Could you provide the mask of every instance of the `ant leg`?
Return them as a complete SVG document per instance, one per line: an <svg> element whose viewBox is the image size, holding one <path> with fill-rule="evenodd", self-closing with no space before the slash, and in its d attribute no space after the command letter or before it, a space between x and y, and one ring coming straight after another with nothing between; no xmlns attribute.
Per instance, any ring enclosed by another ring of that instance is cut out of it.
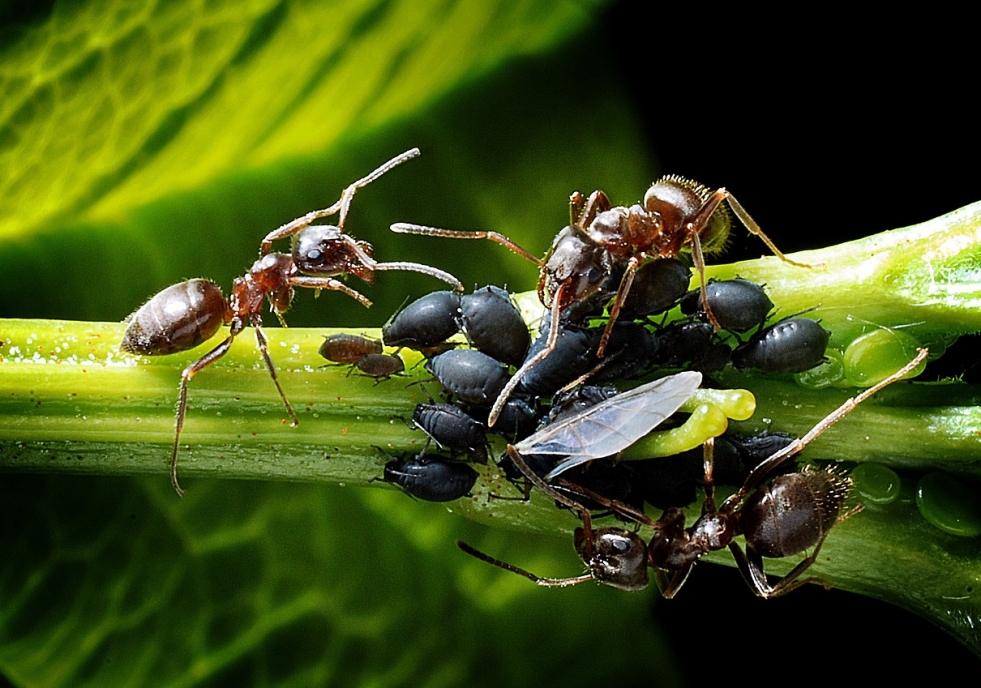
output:
<svg viewBox="0 0 981 688"><path fill-rule="evenodd" d="M297 275L289 278L289 283L293 286L315 289L326 289L339 291L344 293L357 301L367 308L371 306L372 302L360 293L336 279L330 278Z"/></svg>
<svg viewBox="0 0 981 688"><path fill-rule="evenodd" d="M292 420L291 427L298 426L298 419L280 384L276 371L268 351L268 341L261 327L261 321L258 316L252 316L251 322L256 335L257 343L271 377Z"/></svg>
<svg viewBox="0 0 981 688"><path fill-rule="evenodd" d="M823 267L823 264L816 265L806 264L790 259L781 251L776 246L768 236L764 234L759 226L732 194L723 188L715 192L717 194L722 194L733 212L750 233L756 235L770 250L775 256L787 263L798 267L807 268Z"/></svg>
<svg viewBox="0 0 981 688"><path fill-rule="evenodd" d="M714 436L706 440L703 445L703 489L705 494L702 511L703 515L707 513L716 513L717 509L714 497Z"/></svg>
<svg viewBox="0 0 981 688"><path fill-rule="evenodd" d="M736 543L730 543L729 547L735 558L739 569L750 588L757 596L766 599L783 595L808 583L819 582L829 589L831 588L825 580L817 576L800 577L817 559L820 550L830 530L824 533L811 554L795 566L790 572L774 585L770 586L763 569L762 557L757 553L749 549L744 553Z"/></svg>
<svg viewBox="0 0 981 688"><path fill-rule="evenodd" d="M614 326L634 280L636 272L643 263L645 255L633 255L629 260L609 312L609 317L598 346L596 354L598 358L603 358Z"/></svg>
<svg viewBox="0 0 981 688"><path fill-rule="evenodd" d="M434 267L422 264L411 262L390 262L380 263L372 261L370 266L373 270L380 271L393 270L410 271L428 275L449 284L456 292L464 292L464 286L459 280L449 273Z"/></svg>
<svg viewBox="0 0 981 688"><path fill-rule="evenodd" d="M652 520L642 511L630 505L617 500L608 498L580 485L559 477L559 482L570 490L594 501L615 513L630 519L639 524L658 529L660 528L660 523Z"/></svg>
<svg viewBox="0 0 981 688"><path fill-rule="evenodd" d="M570 197L570 216L571 224L580 228L587 228L598 214L610 209L612 205L607 195L601 190L594 190L586 200L579 191L573 192Z"/></svg>
<svg viewBox="0 0 981 688"><path fill-rule="evenodd" d="M271 245L274 241L288 237L301 231L318 219L332 215L340 212L338 227L342 232L351 201L357 190L365 186L403 162L418 156L420 152L418 148L413 148L391 159L370 173L345 188L339 200L327 208L312 211L290 222L283 225L266 235L261 244L260 256L264 256L271 252Z"/></svg>
<svg viewBox="0 0 981 688"><path fill-rule="evenodd" d="M232 324L228 337L213 349L190 365L182 372L176 421L176 427L174 443L170 463L170 472L172 485L179 496L184 496L185 491L180 487L177 476L177 460L179 449L179 441L186 415L188 387L190 379L199 372L224 356L229 350L234 339L243 330L243 325L237 321Z"/></svg>
<svg viewBox="0 0 981 688"><path fill-rule="evenodd" d="M524 362L507 383L495 401L489 414L487 423L488 427L493 427L511 395L525 375L556 349L560 326L560 311L559 306L561 302L562 290L566 287L563 283L553 298L551 310L551 317L549 335L545 347L532 357Z"/></svg>
<svg viewBox="0 0 981 688"><path fill-rule="evenodd" d="M338 203L340 204L338 227L343 233L346 218L350 204L357 190L366 186L400 164L420 155L420 149L412 148L384 163L370 173L345 188Z"/></svg>
<svg viewBox="0 0 981 688"><path fill-rule="evenodd" d="M390 226L390 230L397 233L431 236L459 239L487 239L505 247L517 254L534 263L540 268L544 266L544 261L534 256L504 235L493 231L475 231L475 232L445 229L428 226L405 223L395 223Z"/></svg>
<svg viewBox="0 0 981 688"><path fill-rule="evenodd" d="M594 557L593 543L594 539L594 534L591 524L591 515L586 507L562 494L556 490L533 471L525 462L518 451L512 445L508 445L507 451L515 465L535 487L537 487L547 495L562 504L578 512L583 524L582 530L584 534L585 552L584 560L591 561Z"/></svg>
<svg viewBox="0 0 981 688"><path fill-rule="evenodd" d="M543 587L566 587L593 580L592 574L588 573L575 577L562 579L542 578L525 570L494 558L461 541L457 541L458 547L466 553L480 560L502 569L525 577Z"/></svg>
<svg viewBox="0 0 981 688"><path fill-rule="evenodd" d="M854 397L848 399L814 426L810 431L784 448L769 456L752 470L740 489L732 495L722 504L721 511L733 508L744 499L749 492L763 481L770 473L787 459L803 450L805 446L818 437L866 400L889 385L899 380L916 368L928 356L928 349L920 348L916 357L900 369L885 379Z"/></svg>
<svg viewBox="0 0 981 688"><path fill-rule="evenodd" d="M673 572L670 576L663 569L655 569L655 576L658 587L662 595L666 599L672 599L682 587L686 581L693 568L693 565L689 565L684 568Z"/></svg>
<svg viewBox="0 0 981 688"><path fill-rule="evenodd" d="M693 261L695 269L699 276L700 297L704 313L712 326L714 333L718 333L721 329L721 325L718 321L711 308L708 301L705 271L705 263L699 236L697 232L691 233L691 244Z"/></svg>

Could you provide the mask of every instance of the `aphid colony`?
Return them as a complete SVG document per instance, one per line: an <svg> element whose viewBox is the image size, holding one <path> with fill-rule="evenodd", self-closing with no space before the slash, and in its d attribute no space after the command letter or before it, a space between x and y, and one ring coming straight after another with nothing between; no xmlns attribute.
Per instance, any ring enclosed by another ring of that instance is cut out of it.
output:
<svg viewBox="0 0 981 688"><path fill-rule="evenodd" d="M705 281L703 254L721 246L731 224L723 200L750 231L761 237L779 258L796 265L777 250L732 196L671 175L652 184L641 205L614 208L603 192L571 196L571 224L560 231L541 261L501 234L395 224L394 231L460 238L488 238L540 266L538 293L545 310L535 341L507 291L491 285L464 295L460 281L439 269L415 263L375 261L373 246L344 233L346 217L355 192L419 152L413 148L347 187L335 205L304 215L265 236L259 258L226 298L214 282L196 278L164 289L131 316L120 349L145 356L187 351L209 340L225 322L231 329L224 340L185 369L180 382L174 443L170 459L171 481L178 494L177 459L190 378L227 354L235 337L249 324L254 328L261 356L294 425L298 420L279 382L260 317L264 300L281 322L297 287L340 291L368 306L370 301L338 279L350 274L370 283L380 270L411 270L448 282L455 290L432 292L395 313L382 330L383 342L351 335L330 335L319 349L323 357L383 381L403 371L402 359L382 347L416 349L426 357L425 369L443 388L443 400L418 405L411 423L430 437L424 450L388 461L381 477L421 500L448 501L469 495L479 475L470 464L495 463L516 489L500 498L526 499L535 487L582 519L574 544L588 572L575 578L544 579L459 543L466 552L546 586L564 586L592 580L631 591L647 586L651 568L665 596L674 596L702 554L729 547L752 591L763 597L781 594L813 579L804 575L834 524L857 511L844 509L851 480L837 470L796 469L790 458L863 400L910 371L925 355L839 408L800 440L776 433L747 437L727 435L706 442L704 448L673 457L618 462L617 455L659 426L678 424L678 411L712 375L729 365L776 374L802 372L821 363L831 334L814 319L793 316L773 321L775 309L762 286L745 280ZM764 576L762 558L790 556L811 549L811 554L774 586ZM591 525L602 513L655 530L648 544L632 529ZM695 502L699 486L705 491L700 519L687 529L682 508ZM689 292L692 270L677 256L689 248L700 280L698 288ZM717 506L714 484L732 484L738 491ZM272 253L272 242L295 235L291 254ZM507 441L507 451L496 459L489 434ZM657 521L644 514L645 503L665 510ZM338 225L314 225L317 219L338 214ZM745 551L732 540L744 534Z"/></svg>

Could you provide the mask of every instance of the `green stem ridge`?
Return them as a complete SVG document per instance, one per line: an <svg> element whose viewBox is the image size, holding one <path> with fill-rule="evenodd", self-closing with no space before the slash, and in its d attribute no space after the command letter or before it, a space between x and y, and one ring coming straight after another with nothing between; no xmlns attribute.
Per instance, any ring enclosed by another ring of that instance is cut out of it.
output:
<svg viewBox="0 0 981 688"><path fill-rule="evenodd" d="M422 388L409 382L426 377L415 353L403 351L409 375L378 383L340 366L325 365L316 353L326 330L268 328L272 357L301 424L293 429L248 332L239 337L227 356L192 379L179 467L182 478L198 475L369 484L380 476L388 454L422 449L424 435L406 427L414 406L427 398ZM830 584L882 598L928 616L980 654L981 558L976 538L957 537L938 530L919 515L913 495L914 473L935 469L977 479L981 444L981 387L952 381L941 383L897 383L857 409L804 452L805 457L886 464L903 473L901 496L891 504L872 506L835 528L813 570ZM7 471L166 475L180 371L206 349L158 358L127 356L117 350L125 326L120 324L23 320L0 321L0 469ZM981 331L981 203L926 223L821 250L796 254L793 258L823 267L796 268L771 257L709 268L710 278L742 277L764 283L782 316L821 305L806 317L819 317L833 333L831 348L842 350L861 333L896 327L937 352L958 335ZM757 413L739 427L754 432L766 428L801 434L853 393L855 389L805 389L788 377L729 371L721 377L727 386L749 389L757 398ZM523 529L572 532L576 520L537 494L530 503L489 498L515 492L492 465L485 467L472 499L460 500L458 509L475 519ZM767 562L772 572L786 572L794 562ZM726 552L710 559L732 563Z"/></svg>

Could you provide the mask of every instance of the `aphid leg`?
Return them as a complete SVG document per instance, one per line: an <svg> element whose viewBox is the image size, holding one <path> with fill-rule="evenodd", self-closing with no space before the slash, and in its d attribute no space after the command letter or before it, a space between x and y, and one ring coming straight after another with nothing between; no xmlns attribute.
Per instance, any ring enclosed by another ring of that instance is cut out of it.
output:
<svg viewBox="0 0 981 688"><path fill-rule="evenodd" d="M391 231L398 233L461 239L487 239L505 247L517 254L536 264L540 268L544 266L544 261L531 254L507 237L497 232L491 231L470 231L452 230L408 223L395 223L390 226Z"/></svg>
<svg viewBox="0 0 981 688"><path fill-rule="evenodd" d="M765 459L752 470L740 489L728 498L722 505L722 510L730 509L743 500L748 493L768 477L770 473L787 459L796 454L866 400L889 385L899 380L916 368L928 356L928 349L920 348L916 357L900 369L882 381L846 401L820 421L806 434Z"/></svg>
<svg viewBox="0 0 981 688"><path fill-rule="evenodd" d="M600 340L596 354L598 358L603 358L614 326L617 320L622 307L633 283L636 272L643 263L646 256L642 254L634 254L628 261L616 295L611 305L607 323Z"/></svg>
<svg viewBox="0 0 981 688"><path fill-rule="evenodd" d="M183 370L180 384L174 444L170 464L170 472L172 485L179 496L184 496L185 491L180 487L177 476L177 460L179 448L179 441L186 415L188 387L190 379L199 372L224 356L229 350L235 338L244 328L242 323L237 320L232 323L229 335L220 344Z"/></svg>
<svg viewBox="0 0 981 688"><path fill-rule="evenodd" d="M299 275L294 275L289 281L291 285L304 288L336 290L344 293L357 301L366 307L370 307L373 303L360 293L340 281L333 278L318 277Z"/></svg>
<svg viewBox="0 0 981 688"><path fill-rule="evenodd" d="M760 227L733 195L723 188L716 191L716 195L721 193L731 209L748 231L760 238L773 254L785 262L798 267L807 268L813 268L824 267L823 264L812 265L798 262L788 258L783 252L779 250L769 237L763 233Z"/></svg>
<svg viewBox="0 0 981 688"><path fill-rule="evenodd" d="M560 305L565 284L561 284L553 298L551 310L551 316L549 334L545 347L534 356L524 362L507 383L495 401L489 414L487 423L488 427L493 427L504 408L511 395L526 374L556 349L560 326Z"/></svg>
<svg viewBox="0 0 981 688"><path fill-rule="evenodd" d="M261 244L260 255L264 256L271 252L272 244L276 240L286 238L301 231L318 219L341 212L337 227L343 231L344 225L351 201L357 190L365 186L403 162L418 156L420 152L418 148L413 148L391 159L364 177L356 181L344 189L340 198L337 202L327 208L312 211L283 225L269 233L263 240Z"/></svg>
<svg viewBox="0 0 981 688"><path fill-rule="evenodd" d="M257 316L253 316L251 324L255 332L257 343L269 373L283 402L291 418L291 427L298 425L298 419L280 384L276 371L268 351L268 341L262 329L260 320Z"/></svg>

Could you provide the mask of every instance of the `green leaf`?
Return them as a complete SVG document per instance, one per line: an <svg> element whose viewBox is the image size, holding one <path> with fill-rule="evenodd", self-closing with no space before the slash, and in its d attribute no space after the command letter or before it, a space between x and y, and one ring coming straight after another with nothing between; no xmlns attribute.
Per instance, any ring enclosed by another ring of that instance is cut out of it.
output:
<svg viewBox="0 0 981 688"><path fill-rule="evenodd" d="M652 174L632 152L641 148L636 126L601 64L574 46L595 17L591 3L198 3L152 5L60 3L6 30L0 51L0 315L118 321L156 290L192 275L206 275L226 287L251 264L264 233L304 212L333 203L343 186L403 149L419 145L423 158L358 194L348 228L387 259L432 260L432 243L388 234L387 224L407 219L501 228L541 252L565 217L569 185L641 188ZM6 475L0 483L0 670L17 685L460 685L541 685L557 680L606 680L607 665L580 661L586 646L665 684L678 681L662 640L637 598L590 586L562 598L547 596L458 553L456 538L557 571L569 565L566 540L521 543L392 493L282 484L196 481L187 499L178 501L164 480ZM431 280L386 274L370 295L377 305L370 313L331 294L317 300L305 292L290 316L291 324L381 324L408 292L430 290ZM475 270L462 248L455 268L468 279L533 285L535 269L495 254ZM167 370L154 378L169 400L152 410L169 436L176 382ZM609 613L631 629L630 638L596 634L594 620ZM152 441L141 455L158 476L167 458ZM564 131L572 127L607 132L570 146ZM108 456L77 444L87 466ZM254 364L254 349L245 337L243 359ZM582 81L592 84L590 99L581 98ZM552 649L532 653L547 636Z"/></svg>

